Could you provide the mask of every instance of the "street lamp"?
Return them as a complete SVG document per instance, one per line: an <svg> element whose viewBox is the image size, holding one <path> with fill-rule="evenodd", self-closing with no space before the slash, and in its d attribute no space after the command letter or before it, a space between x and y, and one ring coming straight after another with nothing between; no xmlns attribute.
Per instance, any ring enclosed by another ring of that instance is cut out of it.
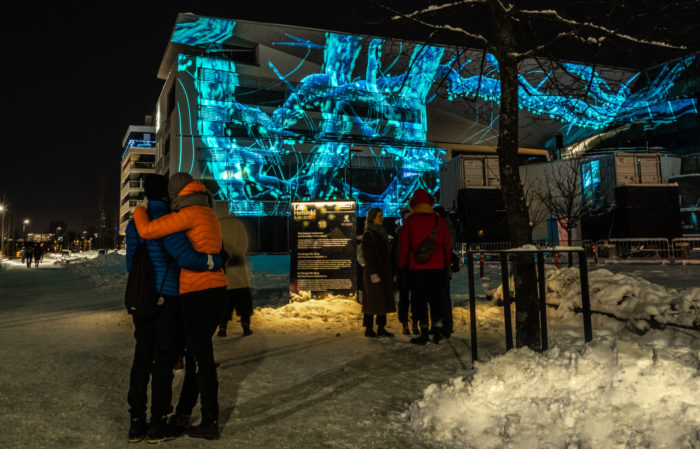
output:
<svg viewBox="0 0 700 449"><path fill-rule="evenodd" d="M27 238L26 231L26 227L30 222L30 220L28 219L24 219L23 222L23 229L22 231L23 237L26 243Z"/></svg>
<svg viewBox="0 0 700 449"><path fill-rule="evenodd" d="M0 256L4 255L5 245L4 246L5 234L5 228L4 223L5 209L6 211L5 205L1 204L0 205L0 220L1 224L0 239Z"/></svg>

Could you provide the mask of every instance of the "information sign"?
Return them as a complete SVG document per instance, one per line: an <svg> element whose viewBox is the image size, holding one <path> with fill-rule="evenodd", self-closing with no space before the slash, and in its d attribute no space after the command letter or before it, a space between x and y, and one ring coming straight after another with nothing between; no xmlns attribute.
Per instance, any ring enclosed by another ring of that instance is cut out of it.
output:
<svg viewBox="0 0 700 449"><path fill-rule="evenodd" d="M356 222L356 203L352 201L318 201L314 202L295 202L291 203L290 238L291 257L290 264L290 292L310 291L313 297L326 292L337 294L348 295L356 293L357 285L355 256L356 252L355 230Z"/></svg>

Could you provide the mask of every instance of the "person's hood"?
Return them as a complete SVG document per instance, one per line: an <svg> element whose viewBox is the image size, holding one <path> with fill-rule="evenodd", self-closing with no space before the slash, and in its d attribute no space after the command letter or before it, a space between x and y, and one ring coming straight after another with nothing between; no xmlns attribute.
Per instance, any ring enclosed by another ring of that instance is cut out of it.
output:
<svg viewBox="0 0 700 449"><path fill-rule="evenodd" d="M419 203L412 209L411 214L411 215L418 214L434 214L434 211L433 206L427 203Z"/></svg>
<svg viewBox="0 0 700 449"><path fill-rule="evenodd" d="M217 201L215 204L213 209L218 220L222 220L231 217L229 210L229 205L227 201Z"/></svg>
<svg viewBox="0 0 700 449"><path fill-rule="evenodd" d="M420 204L426 204L430 206L432 212L433 197L426 191L422 189L417 189L414 193L412 198L409 204L411 209L415 210L416 206Z"/></svg>
<svg viewBox="0 0 700 449"><path fill-rule="evenodd" d="M183 188L182 188L178 194L178 196L182 196L191 194L196 193L202 193L206 194L206 188L199 180L195 180L190 182Z"/></svg>

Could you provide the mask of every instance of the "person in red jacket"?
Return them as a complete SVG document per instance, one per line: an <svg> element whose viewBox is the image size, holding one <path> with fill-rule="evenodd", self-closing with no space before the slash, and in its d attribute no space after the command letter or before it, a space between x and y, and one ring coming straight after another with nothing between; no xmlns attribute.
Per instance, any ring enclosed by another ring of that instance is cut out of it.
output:
<svg viewBox="0 0 700 449"><path fill-rule="evenodd" d="M408 267L411 290L411 297L414 316L420 323L420 336L411 339L411 343L425 345L429 340L428 304L430 304L430 313L435 344L442 339L442 301L444 288L451 258L451 245L449 231L444 219L433 211L433 197L423 189L417 189L414 194L409 204L411 211L402 228L399 238L399 250L398 267L404 269ZM435 241L432 249L432 253L425 263L420 263L416 258L416 252L421 243L432 234L435 229Z"/></svg>

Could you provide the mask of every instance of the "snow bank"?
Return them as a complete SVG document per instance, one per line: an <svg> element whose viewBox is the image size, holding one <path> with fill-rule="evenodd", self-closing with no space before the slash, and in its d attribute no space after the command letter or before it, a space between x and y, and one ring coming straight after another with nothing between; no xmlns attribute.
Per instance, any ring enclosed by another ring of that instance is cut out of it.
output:
<svg viewBox="0 0 700 449"><path fill-rule="evenodd" d="M116 251L105 254L99 254L95 251L76 254L70 257L58 258L53 264L62 265L66 271L77 277L86 278L90 282L97 286L112 288L121 288L125 286L127 277L126 264L126 255Z"/></svg>
<svg viewBox="0 0 700 449"><path fill-rule="evenodd" d="M597 311L609 313L626 320L644 320L652 318L660 323L670 323L688 326L700 327L700 288L696 287L681 290L669 289L642 279L622 274L615 274L605 268L589 272L589 285L591 308ZM564 268L557 270L548 270L546 278L547 302L560 305L555 314L564 317L573 313L574 308L581 306L581 294L579 273L577 268Z"/></svg>
<svg viewBox="0 0 700 449"><path fill-rule="evenodd" d="M689 366L639 344L599 339L587 345L582 353L554 348L542 354L523 348L511 351L486 363L477 363L475 375L470 383L460 376L441 386L432 385L425 390L423 399L411 405L406 415L414 429L428 432L437 440L460 447L481 448L505 447L514 448L585 448L610 447L696 448L700 441L700 381L697 364Z"/></svg>
<svg viewBox="0 0 700 449"><path fill-rule="evenodd" d="M260 318L300 320L312 321L319 323L330 323L356 326L362 318L361 305L352 297L338 296L330 294L321 299L311 299L310 292L301 291L299 294L291 293L291 303L278 307L270 307L256 308L255 312L256 320Z"/></svg>
<svg viewBox="0 0 700 449"><path fill-rule="evenodd" d="M611 314L621 319L630 320L640 333L648 330L649 326L645 320L653 319L659 323L696 327L700 326L700 288L694 287L683 289L667 288L641 278L619 273L615 274L606 269L597 269L589 272L589 291L592 310ZM547 303L559 305L558 310L547 312L553 316L564 318L572 316L575 309L581 308L581 293L579 271L577 267L556 269L552 267L546 268ZM494 302L499 303L502 299L502 283L493 293ZM515 296L513 276L509 279L511 297Z"/></svg>

